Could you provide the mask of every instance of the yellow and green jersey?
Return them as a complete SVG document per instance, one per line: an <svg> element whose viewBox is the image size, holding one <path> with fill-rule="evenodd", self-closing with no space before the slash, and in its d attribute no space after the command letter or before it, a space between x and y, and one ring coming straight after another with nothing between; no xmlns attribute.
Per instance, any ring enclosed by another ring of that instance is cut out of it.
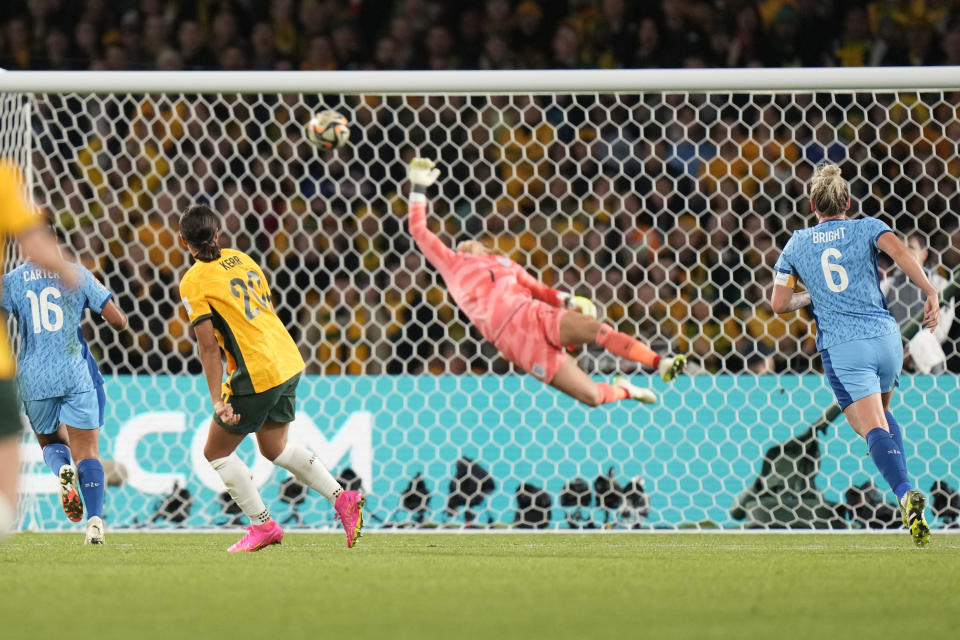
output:
<svg viewBox="0 0 960 640"><path fill-rule="evenodd" d="M6 160L0 159L0 235L5 236L19 234L42 222L41 218L27 200L22 179L16 166ZM0 379L7 380L14 378L16 367L6 331L6 323L0 321ZM0 256L6 255L4 242L0 238Z"/></svg>
<svg viewBox="0 0 960 640"><path fill-rule="evenodd" d="M184 275L180 284L180 295L192 325L208 319L212 321L218 342L227 356L228 379L224 384L224 392L226 396L262 393L288 380L303 370L304 362L293 340L274 311L265 277L259 265L243 252L224 248L219 259L209 262L197 261Z"/></svg>

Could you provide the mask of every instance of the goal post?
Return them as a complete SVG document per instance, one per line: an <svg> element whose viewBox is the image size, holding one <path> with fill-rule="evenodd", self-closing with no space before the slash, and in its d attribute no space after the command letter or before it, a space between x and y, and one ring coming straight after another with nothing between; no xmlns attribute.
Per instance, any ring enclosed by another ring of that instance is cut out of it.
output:
<svg viewBox="0 0 960 640"><path fill-rule="evenodd" d="M27 166L34 198L50 213L72 251L107 284L130 317L130 330L118 336L91 317L83 330L106 375L107 413L100 448L110 470L105 510L111 528L206 528L239 524L237 513L201 453L211 409L176 286L189 261L177 242L176 219L188 203L207 202L223 216L223 241L258 259L270 280L276 307L307 361L291 436L306 443L346 483L366 490L371 528L798 528L884 527L891 524L887 490L852 429L816 422L834 402L815 351L812 318L806 311L776 317L765 303L775 259L792 231L811 222L805 188L816 162L834 160L850 183L856 213L879 217L905 236L916 232L930 270L948 283L960 262L960 67L940 68L385 72L9 72L0 74L0 146ZM595 299L607 322L664 352L686 353L691 373L669 386L598 349L574 354L598 380L623 372L660 394L655 406L625 403L589 409L514 369L470 327L406 232L405 166L414 153L434 157L443 171L428 212L430 226L447 242L479 237L550 285ZM942 336L943 361L905 374L892 409L905 429L910 474L924 491L960 486L959 352L956 331ZM249 441L240 450L275 517L290 528L321 529L333 526L332 508L256 455ZM23 483L27 504L21 526L45 530L68 529L56 499L56 484L33 441L25 438ZM329 107L350 120L350 144L323 154L305 140L302 127L312 113ZM915 314L909 283L885 282L908 319ZM5 106L19 95L29 116L13 123ZM957 516L945 507L931 524L942 528Z"/></svg>

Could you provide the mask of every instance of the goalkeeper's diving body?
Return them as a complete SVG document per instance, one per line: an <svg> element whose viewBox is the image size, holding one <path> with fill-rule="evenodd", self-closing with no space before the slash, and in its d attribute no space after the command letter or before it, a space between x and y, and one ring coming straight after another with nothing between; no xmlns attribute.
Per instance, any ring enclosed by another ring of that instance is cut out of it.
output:
<svg viewBox="0 0 960 640"><path fill-rule="evenodd" d="M616 355L656 369L664 381L671 381L684 369L684 356L661 357L640 341L598 321L595 305L589 300L557 291L535 279L516 263L492 251L480 242L473 240L461 242L455 251L448 248L426 225L427 188L436 181L439 171L430 159L416 158L409 163L408 176L411 183L409 229L420 250L441 275L453 299L478 330L510 361L533 376L585 404L593 406L630 398L647 403L656 402L656 396L651 390L631 384L626 377L619 376L610 384L593 381L565 351L564 346L597 345Z"/></svg>

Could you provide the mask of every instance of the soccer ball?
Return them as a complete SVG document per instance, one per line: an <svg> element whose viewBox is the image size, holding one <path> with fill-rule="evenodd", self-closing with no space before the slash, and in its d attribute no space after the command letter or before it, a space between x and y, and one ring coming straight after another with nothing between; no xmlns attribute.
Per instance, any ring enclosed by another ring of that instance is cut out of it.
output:
<svg viewBox="0 0 960 640"><path fill-rule="evenodd" d="M306 135L308 140L324 150L330 150L342 146L348 141L350 133L346 117L334 110L325 110L314 115L306 125Z"/></svg>

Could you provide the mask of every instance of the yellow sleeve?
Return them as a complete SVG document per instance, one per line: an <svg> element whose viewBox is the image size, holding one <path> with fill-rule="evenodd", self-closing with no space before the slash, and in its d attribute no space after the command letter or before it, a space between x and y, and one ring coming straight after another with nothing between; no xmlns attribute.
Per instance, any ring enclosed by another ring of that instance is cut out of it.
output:
<svg viewBox="0 0 960 640"><path fill-rule="evenodd" d="M19 173L15 166L7 161L0 159L0 232L11 234L18 234L32 227L40 224L42 220L25 198L24 187Z"/></svg>
<svg viewBox="0 0 960 640"><path fill-rule="evenodd" d="M197 281L197 278L191 277L189 271L180 282L180 293L181 299L188 316L191 325L194 326L203 320L210 318L212 314L210 306Z"/></svg>

